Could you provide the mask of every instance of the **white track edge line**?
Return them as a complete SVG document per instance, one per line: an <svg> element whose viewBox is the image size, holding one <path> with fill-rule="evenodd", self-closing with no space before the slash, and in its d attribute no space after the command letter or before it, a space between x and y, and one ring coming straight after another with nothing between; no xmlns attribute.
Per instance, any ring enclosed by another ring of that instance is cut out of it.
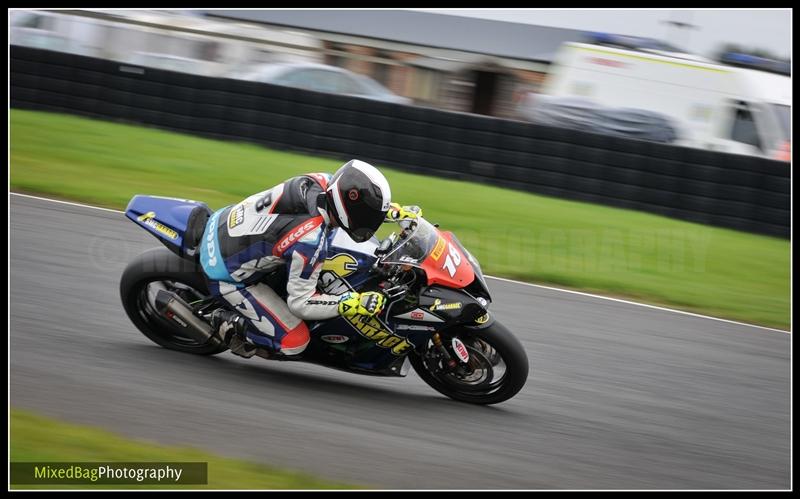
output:
<svg viewBox="0 0 800 499"><path fill-rule="evenodd" d="M19 193L13 192L9 192L10 195L25 197L34 199L75 206L94 209L112 212L117 213L124 213L124 211L89 205L72 202L65 201L54 199L42 197Z"/></svg>
<svg viewBox="0 0 800 499"><path fill-rule="evenodd" d="M636 302L610 297L572 290L518 281L500 277L491 276L487 275L486 277L512 283L568 293L633 305L664 311L706 319L773 331L787 334L791 334L790 331L752 324L736 321L679 310L644 303Z"/></svg>
<svg viewBox="0 0 800 499"><path fill-rule="evenodd" d="M588 293L572 290L542 285L513 280L505 278L486 275L489 278L516 284L563 292L621 303L649 308L664 311L706 319L773 331L779 332L787 334L791 334L789 331L736 321L710 316L669 308L648 304ZM12 192L9 192L10 195L20 196L40 200L69 205L112 212L117 213L124 213L124 211L83 204Z"/></svg>

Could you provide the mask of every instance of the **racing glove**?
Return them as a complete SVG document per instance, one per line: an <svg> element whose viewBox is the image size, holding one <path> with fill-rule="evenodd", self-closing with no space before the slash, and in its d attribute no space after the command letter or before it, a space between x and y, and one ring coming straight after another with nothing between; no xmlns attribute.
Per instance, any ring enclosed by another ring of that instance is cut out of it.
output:
<svg viewBox="0 0 800 499"><path fill-rule="evenodd" d="M371 291L366 293L351 292L343 295L338 304L338 311L340 315L346 318L352 318L356 316L374 316L380 313L383 307L385 298L383 294L378 292Z"/></svg>
<svg viewBox="0 0 800 499"><path fill-rule="evenodd" d="M396 203L391 203L389 209L386 214L386 221L397 221L409 219L415 219L420 216L422 216L422 211L420 207L415 205L405 206L401 206Z"/></svg>

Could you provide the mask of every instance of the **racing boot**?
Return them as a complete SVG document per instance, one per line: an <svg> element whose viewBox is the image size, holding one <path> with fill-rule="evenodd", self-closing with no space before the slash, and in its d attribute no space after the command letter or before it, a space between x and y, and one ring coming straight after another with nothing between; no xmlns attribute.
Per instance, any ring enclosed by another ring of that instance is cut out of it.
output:
<svg viewBox="0 0 800 499"><path fill-rule="evenodd" d="M213 312L211 318L211 324L216 334L229 348L231 352L245 358L250 358L256 354L258 348L247 340L246 334L247 328L247 322L245 318L238 313L223 309L218 309Z"/></svg>

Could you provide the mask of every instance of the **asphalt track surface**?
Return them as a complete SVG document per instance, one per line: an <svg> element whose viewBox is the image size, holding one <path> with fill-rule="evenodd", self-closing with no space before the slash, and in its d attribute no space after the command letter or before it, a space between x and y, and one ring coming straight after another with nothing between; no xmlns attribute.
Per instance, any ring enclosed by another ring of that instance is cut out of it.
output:
<svg viewBox="0 0 800 499"><path fill-rule="evenodd" d="M128 260L159 243L120 214L11 195L10 200L10 405L76 423L95 425L133 438L204 449L216 453L314 473L323 477L385 489L788 489L790 485L790 335L783 332L712 320L491 279L495 315L519 337L532 364L528 383L515 398L493 407L473 406L449 400L428 387L413 371L405 378L366 377L307 364L242 359L227 352L214 357L191 356L160 348L137 331L125 315L118 296L119 277Z"/></svg>

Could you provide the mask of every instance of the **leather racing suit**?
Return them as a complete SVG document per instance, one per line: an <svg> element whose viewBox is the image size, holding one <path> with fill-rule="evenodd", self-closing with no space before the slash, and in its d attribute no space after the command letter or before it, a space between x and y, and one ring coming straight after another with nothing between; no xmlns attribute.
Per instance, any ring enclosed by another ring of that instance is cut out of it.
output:
<svg viewBox="0 0 800 499"><path fill-rule="evenodd" d="M250 196L239 203L217 210L208 221L201 242L200 262L208 277L210 292L227 300L236 311L248 320L247 337L255 344L286 355L297 355L307 348L310 336L304 320L322 320L337 316L339 296L317 293L317 281L327 254L327 234L330 228L324 193L330 178L329 174L315 173L294 177L270 189ZM270 286L258 281L281 266L286 266L288 273L286 302Z"/></svg>

